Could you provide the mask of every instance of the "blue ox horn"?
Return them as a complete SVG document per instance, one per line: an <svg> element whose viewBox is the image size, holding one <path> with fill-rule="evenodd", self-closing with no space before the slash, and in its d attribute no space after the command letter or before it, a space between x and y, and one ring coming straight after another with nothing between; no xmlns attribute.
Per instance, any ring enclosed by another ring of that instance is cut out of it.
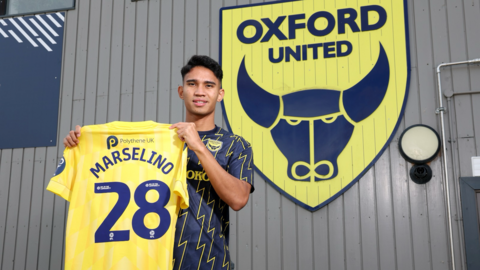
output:
<svg viewBox="0 0 480 270"><path fill-rule="evenodd" d="M354 126L345 117L341 109L341 102L343 102L343 107L350 120L357 123L365 119L379 107L388 89L390 71L388 59L383 47L380 43L380 51L378 59L375 65L365 78L349 89L342 91L323 89L317 89L305 90L280 96L271 94L260 87L249 77L245 65L245 57L241 63L238 74L237 85L239 98L243 108L249 117L256 123L265 128L271 128L271 134L275 143L288 160L287 174L290 179L301 181L317 181L331 179L338 175L337 158L344 149L353 134Z"/></svg>

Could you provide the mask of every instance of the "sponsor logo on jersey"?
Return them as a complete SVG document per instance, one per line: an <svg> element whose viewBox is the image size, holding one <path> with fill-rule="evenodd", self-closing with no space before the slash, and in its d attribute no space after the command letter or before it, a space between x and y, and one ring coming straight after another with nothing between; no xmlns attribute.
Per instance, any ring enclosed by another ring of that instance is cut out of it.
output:
<svg viewBox="0 0 480 270"><path fill-rule="evenodd" d="M155 142L154 138L138 138L126 139L120 138L120 143L127 144L131 144L138 143L136 144L145 143L155 143Z"/></svg>
<svg viewBox="0 0 480 270"><path fill-rule="evenodd" d="M210 181L205 171L187 170L187 179L189 180L206 181Z"/></svg>
<svg viewBox="0 0 480 270"><path fill-rule="evenodd" d="M224 68L223 88L233 90L222 103L229 128L251 142L256 156L255 165L258 172L273 186L295 202L309 210L317 210L343 193L358 180L375 162L389 144L399 124L407 99L409 75L408 31L406 1L373 1L364 0L339 2L323 0L307 0L279 2L221 9L221 61Z"/></svg>
<svg viewBox="0 0 480 270"><path fill-rule="evenodd" d="M53 176L54 176L58 175L64 171L66 164L65 158L63 157L62 157Z"/></svg>
<svg viewBox="0 0 480 270"><path fill-rule="evenodd" d="M212 152L216 152L220 150L222 148L223 142L216 140L208 139L207 143L206 144L207 149L211 151Z"/></svg>
<svg viewBox="0 0 480 270"><path fill-rule="evenodd" d="M112 135L107 138L107 146L109 150L112 147L114 147L118 145L118 139L117 137Z"/></svg>

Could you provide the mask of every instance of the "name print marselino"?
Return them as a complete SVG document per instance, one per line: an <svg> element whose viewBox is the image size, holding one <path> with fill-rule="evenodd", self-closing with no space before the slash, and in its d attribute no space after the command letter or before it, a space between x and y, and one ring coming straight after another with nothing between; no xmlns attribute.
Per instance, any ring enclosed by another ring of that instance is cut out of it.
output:
<svg viewBox="0 0 480 270"><path fill-rule="evenodd" d="M168 174L174 168L174 164L166 160L166 158L154 151L149 149L141 148L136 147L132 148L127 147L122 149L121 151L112 151L110 155L106 155L102 157L101 162L96 162L90 170L93 175L97 178L99 178L98 174L101 171L105 172L108 169L119 163L131 160L145 162L157 167L157 169L161 170L164 174Z"/></svg>

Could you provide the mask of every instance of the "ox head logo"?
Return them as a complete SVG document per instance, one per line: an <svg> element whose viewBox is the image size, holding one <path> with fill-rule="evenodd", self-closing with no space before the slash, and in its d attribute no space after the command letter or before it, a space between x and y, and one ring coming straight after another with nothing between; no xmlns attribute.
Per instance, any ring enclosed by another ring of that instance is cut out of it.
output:
<svg viewBox="0 0 480 270"><path fill-rule="evenodd" d="M407 1L387 0L373 3L367 0L335 2L324 0L304 0L300 1L282 1L222 8L220 12L220 61L224 74L221 86L227 90L222 103L226 128L250 142L254 153L254 167L258 176L255 181L265 181L284 196L305 209L315 211L335 200L367 174L392 143L406 107L410 81L410 67Z"/></svg>
<svg viewBox="0 0 480 270"><path fill-rule="evenodd" d="M287 174L290 179L298 181L317 181L331 179L337 176L338 172L337 158L344 149L351 137L355 127L352 123L357 123L367 118L379 107L388 89L390 75L389 62L383 47L380 43L380 51L377 62L369 73L360 81L349 89L341 91L325 89L312 89L299 91L281 96L271 94L257 85L248 75L245 65L245 57L242 61L238 72L237 87L240 102L246 114L257 124L270 130L273 140L288 161Z"/></svg>

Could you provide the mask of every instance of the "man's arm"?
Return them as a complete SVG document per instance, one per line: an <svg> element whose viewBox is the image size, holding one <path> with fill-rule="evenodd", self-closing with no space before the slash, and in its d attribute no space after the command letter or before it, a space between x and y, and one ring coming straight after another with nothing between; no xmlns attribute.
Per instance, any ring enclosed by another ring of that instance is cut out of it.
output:
<svg viewBox="0 0 480 270"><path fill-rule="evenodd" d="M243 208L247 204L251 188L251 184L234 177L222 168L211 153L205 146L199 136L194 123L189 123L181 122L173 125L169 128L177 128L177 134L182 141L186 142L189 149L195 152L205 171L209 178L210 182L218 195L225 202L234 210L237 211Z"/></svg>

